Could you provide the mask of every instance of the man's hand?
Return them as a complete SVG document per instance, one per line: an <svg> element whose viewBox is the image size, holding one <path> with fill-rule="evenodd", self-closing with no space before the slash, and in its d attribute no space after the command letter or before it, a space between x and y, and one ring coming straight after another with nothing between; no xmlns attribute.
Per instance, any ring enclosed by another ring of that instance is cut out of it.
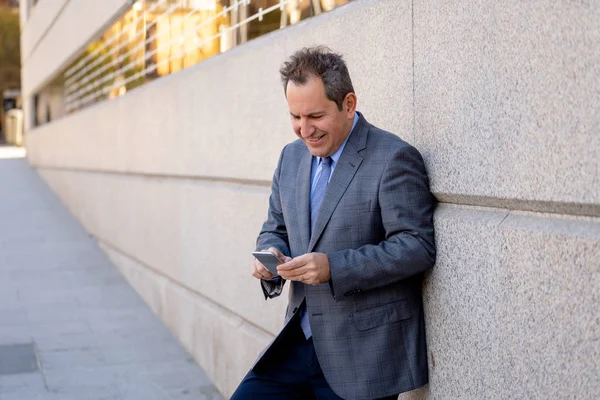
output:
<svg viewBox="0 0 600 400"><path fill-rule="evenodd" d="M293 280L303 282L303 283L315 285L328 282L331 277L329 261L327 255L323 253L308 253L301 256L299 256L277 267L278 273L281 277L287 280Z"/></svg>
<svg viewBox="0 0 600 400"><path fill-rule="evenodd" d="M251 265L252 276L258 279L271 279L275 276L259 261L256 258ZM277 249L272 247L267 250L273 253L279 260L284 263L292 260L291 258L286 256Z"/></svg>

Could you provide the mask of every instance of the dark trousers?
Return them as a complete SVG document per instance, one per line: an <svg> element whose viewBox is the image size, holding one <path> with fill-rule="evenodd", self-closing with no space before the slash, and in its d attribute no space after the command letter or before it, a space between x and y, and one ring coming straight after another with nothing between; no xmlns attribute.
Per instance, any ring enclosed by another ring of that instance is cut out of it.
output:
<svg viewBox="0 0 600 400"><path fill-rule="evenodd" d="M293 320L279 343L275 343L255 368L248 373L240 384L231 398L233 400L344 400L335 394L326 381L316 356L312 338L306 340L298 322ZM396 400L397 395L380 400Z"/></svg>

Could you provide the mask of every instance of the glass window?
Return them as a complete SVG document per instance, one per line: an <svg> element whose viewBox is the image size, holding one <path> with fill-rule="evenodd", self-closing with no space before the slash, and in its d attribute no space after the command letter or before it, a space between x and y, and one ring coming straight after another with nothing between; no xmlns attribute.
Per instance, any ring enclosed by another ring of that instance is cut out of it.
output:
<svg viewBox="0 0 600 400"><path fill-rule="evenodd" d="M37 95L36 121L42 123L98 102L118 97L147 82L179 71L262 35L294 24L306 18L328 11L350 0L138 0L73 62L61 75Z"/></svg>

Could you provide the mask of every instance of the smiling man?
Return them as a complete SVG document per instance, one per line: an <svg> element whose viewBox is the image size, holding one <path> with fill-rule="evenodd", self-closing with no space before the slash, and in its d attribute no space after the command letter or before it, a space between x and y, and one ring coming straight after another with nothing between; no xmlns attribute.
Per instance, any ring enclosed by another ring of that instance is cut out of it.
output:
<svg viewBox="0 0 600 400"><path fill-rule="evenodd" d="M268 215L257 240L257 250L270 250L281 260L276 277L256 259L252 265L252 275L259 279L266 299L279 296L286 281L290 281L290 294L284 328L259 358L233 395L233 400L248 399L394 399L400 394L420 387L428 382L428 374L421 286L423 272L434 265L435 259L433 219L434 201L420 152L396 136L367 123L364 116L356 111L357 99L346 65L341 56L324 47L300 49L280 69L294 133L300 138L283 149L273 178Z"/></svg>

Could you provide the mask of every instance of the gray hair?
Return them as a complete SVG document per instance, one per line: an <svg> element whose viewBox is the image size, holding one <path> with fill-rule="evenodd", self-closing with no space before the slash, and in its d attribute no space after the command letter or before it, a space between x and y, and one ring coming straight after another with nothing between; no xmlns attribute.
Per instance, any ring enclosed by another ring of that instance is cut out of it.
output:
<svg viewBox="0 0 600 400"><path fill-rule="evenodd" d="M338 110L342 111L343 105L343 101L348 93L354 93L354 89L352 83L347 67L342 55L335 53L326 46L317 46L313 47L306 47L295 52L288 61L284 62L280 70L281 79L285 93L289 80L298 85L304 85L310 77L317 77L321 79L324 85L325 93L328 99L336 103Z"/></svg>

